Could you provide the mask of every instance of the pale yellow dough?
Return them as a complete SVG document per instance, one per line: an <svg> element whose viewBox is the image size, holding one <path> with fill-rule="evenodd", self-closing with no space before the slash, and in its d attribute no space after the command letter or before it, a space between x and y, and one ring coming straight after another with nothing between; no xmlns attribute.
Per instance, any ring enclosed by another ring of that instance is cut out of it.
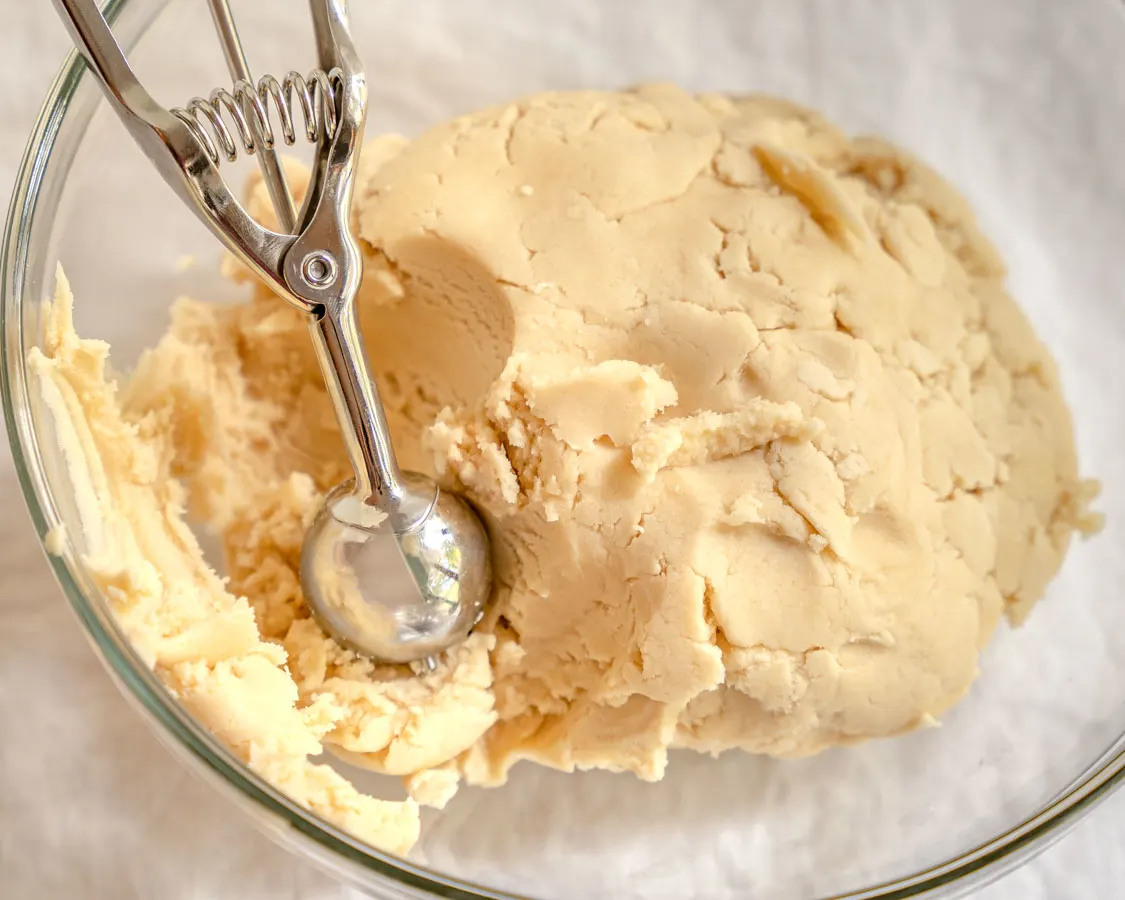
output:
<svg viewBox="0 0 1125 900"><path fill-rule="evenodd" d="M930 724L967 692L998 618L1023 619L1059 566L1072 533L1097 525L1085 511L1092 487L1077 478L1071 424L1052 361L1003 287L1004 268L962 199L934 173L881 139L848 139L816 114L776 99L694 96L667 86L629 92L548 94L459 119L411 141L384 137L368 147L356 221L368 253L361 319L404 465L434 472L484 510L494 541L498 596L484 625L431 676L373 664L335 646L309 618L298 585L299 543L322 492L347 475L346 460L301 315L263 291L236 307L180 301L168 334L115 394L103 371L106 347L74 336L65 283L49 319L45 350L32 356L78 481L89 560L129 635L175 695L251 766L307 805L383 848L404 852L418 836L417 805L365 798L327 767L307 761L323 748L403 779L416 801L443 806L460 782L499 785L520 758L562 769L603 768L660 779L670 746L794 756ZM230 582L224 584L204 563L185 514L223 536ZM250 204L266 215L260 189Z"/></svg>

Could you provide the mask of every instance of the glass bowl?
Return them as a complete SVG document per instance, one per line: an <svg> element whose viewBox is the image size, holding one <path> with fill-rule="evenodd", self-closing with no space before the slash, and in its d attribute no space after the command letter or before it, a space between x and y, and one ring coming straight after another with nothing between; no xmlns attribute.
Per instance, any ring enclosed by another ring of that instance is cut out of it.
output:
<svg viewBox="0 0 1125 900"><path fill-rule="evenodd" d="M1125 22L1114 0L840 4L826 0L527 4L524 0L352 4L356 35L368 54L372 130L412 132L448 116L539 89L675 81L692 88L780 93L821 109L849 130L881 132L919 153L963 189L1011 265L1010 286L1056 355L1075 415L1083 473L1103 480L1108 526L1100 538L1074 546L1063 571L1025 627L1002 630L982 657L980 682L939 728L792 762L730 754L715 759L675 752L667 778L657 786L602 772L566 775L523 764L499 791L464 790L444 812L426 811L422 842L407 860L377 852L314 816L253 775L181 709L131 649L81 561L82 532L51 422L27 384L26 353L40 341L39 320L61 258L75 286L79 331L110 341L120 370L163 331L168 303L180 292L224 300L237 290L217 275L218 252L206 232L178 205L114 121L82 66L69 59L46 101L16 185L3 248L3 397L8 430L25 497L41 539L63 522L74 545L50 560L61 586L112 677L171 749L284 844L379 897L754 897L806 900L952 896L996 876L1042 849L1117 785L1125 767L1125 607L1117 596L1125 571L1118 549L1125 540L1124 386L1118 373L1125 344L1125 274L1115 242L1125 233ZM207 16L192 2L111 0L108 10L142 77L166 104L175 105L226 80ZM302 11L275 3L238 10L258 72L308 68L313 54ZM193 255L203 262L187 271L177 261Z"/></svg>

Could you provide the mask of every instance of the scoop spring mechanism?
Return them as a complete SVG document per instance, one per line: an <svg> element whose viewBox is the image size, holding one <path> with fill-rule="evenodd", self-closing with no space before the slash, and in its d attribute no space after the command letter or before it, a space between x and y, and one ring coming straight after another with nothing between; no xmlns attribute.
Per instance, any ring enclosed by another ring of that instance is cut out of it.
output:
<svg viewBox="0 0 1125 900"><path fill-rule="evenodd" d="M237 80L231 89L217 88L206 98L194 97L183 107L172 108L171 112L185 124L204 148L212 162L218 165L223 157L233 163L238 157L240 149L247 154L255 154L263 147L271 149L277 146L277 137L271 121L271 109L278 117L281 138L287 146L293 146L298 139L295 110L303 120L305 138L311 143L333 136L337 127L336 92L344 87L342 72L315 69L306 75L291 70L281 81L271 75L263 75L255 84L247 80Z"/></svg>

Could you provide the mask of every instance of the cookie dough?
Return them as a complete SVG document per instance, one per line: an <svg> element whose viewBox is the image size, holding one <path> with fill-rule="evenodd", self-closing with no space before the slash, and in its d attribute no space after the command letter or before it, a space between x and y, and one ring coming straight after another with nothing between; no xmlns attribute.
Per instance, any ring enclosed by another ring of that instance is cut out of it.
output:
<svg viewBox="0 0 1125 900"><path fill-rule="evenodd" d="M367 254L361 321L403 465L431 472L479 505L493 534L497 591L488 619L433 675L369 662L335 645L308 616L297 581L300 541L323 493L349 472L302 316L261 289L234 307L180 300L167 335L117 388L105 375L106 346L74 336L65 280L49 316L44 348L31 359L73 470L88 562L134 643L175 695L247 763L297 799L380 847L404 853L418 836L418 802L442 806L462 782L497 786L521 758L564 770L603 768L659 780L671 746L795 756L929 725L967 692L999 618L1022 621L1059 567L1072 533L1097 527L1085 508L1094 490L1077 476L1071 425L1053 362L1004 288L1004 267L959 194L917 160L879 138L850 139L813 112L773 98L696 95L662 85L621 93L550 93L452 121L411 141L384 137L368 146L355 220ZM404 780L413 799L401 804L362 796L329 767L308 761L323 749ZM208 569L187 520L222 536L227 581ZM250 205L268 217L260 187Z"/></svg>

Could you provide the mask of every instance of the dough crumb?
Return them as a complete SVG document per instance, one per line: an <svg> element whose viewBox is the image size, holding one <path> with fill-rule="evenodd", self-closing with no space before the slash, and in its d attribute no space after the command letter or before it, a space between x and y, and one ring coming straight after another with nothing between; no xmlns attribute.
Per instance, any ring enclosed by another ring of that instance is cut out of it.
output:
<svg viewBox="0 0 1125 900"><path fill-rule="evenodd" d="M421 805L442 810L456 794L460 781L460 774L455 764L451 763L440 767L420 771L404 777L404 784L410 797Z"/></svg>
<svg viewBox="0 0 1125 900"><path fill-rule="evenodd" d="M66 526L62 523L58 523L50 528L45 536L44 543L46 549L49 554L56 556L63 556L68 538Z"/></svg>

